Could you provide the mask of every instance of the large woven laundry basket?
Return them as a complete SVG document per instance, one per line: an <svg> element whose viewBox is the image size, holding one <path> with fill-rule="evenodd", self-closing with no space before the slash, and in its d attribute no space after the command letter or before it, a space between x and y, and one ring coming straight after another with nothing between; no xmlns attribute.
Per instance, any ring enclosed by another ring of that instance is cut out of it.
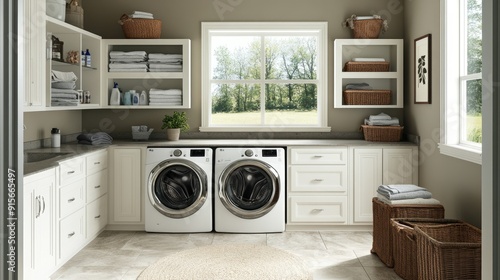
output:
<svg viewBox="0 0 500 280"><path fill-rule="evenodd" d="M162 24L161 20L155 19L149 19L131 18L126 15L123 15L119 22L122 25L122 29L124 33L125 38L130 39L156 39L160 38L161 32L161 28Z"/></svg>

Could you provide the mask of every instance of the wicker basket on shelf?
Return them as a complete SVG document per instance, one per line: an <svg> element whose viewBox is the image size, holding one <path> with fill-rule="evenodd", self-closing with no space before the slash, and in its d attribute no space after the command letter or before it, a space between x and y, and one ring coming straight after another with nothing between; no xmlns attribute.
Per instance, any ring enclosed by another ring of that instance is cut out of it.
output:
<svg viewBox="0 0 500 280"><path fill-rule="evenodd" d="M131 18L124 14L120 19L119 23L122 25L122 29L124 33L125 38L130 39L156 39L160 38L161 32L161 20L155 19L151 19Z"/></svg>
<svg viewBox="0 0 500 280"><path fill-rule="evenodd" d="M391 104L391 90L344 90L343 95L344 104L347 105L387 105Z"/></svg>
<svg viewBox="0 0 500 280"><path fill-rule="evenodd" d="M353 38L361 38L374 39L379 38L381 31L382 31L383 21L382 19L370 19L368 20L354 20L354 27L353 30L352 28Z"/></svg>
<svg viewBox="0 0 500 280"><path fill-rule="evenodd" d="M381 62L383 61L377 62L364 62L366 61L360 62L348 61L345 65L343 71L346 72L385 72L389 71L390 66L389 62Z"/></svg>
<svg viewBox="0 0 500 280"><path fill-rule="evenodd" d="M419 279L433 279L437 280L452 279L481 279L481 230L467 223L461 223L459 224L454 224L435 226L415 227L415 231L417 240L417 257L418 273Z"/></svg>
<svg viewBox="0 0 500 280"><path fill-rule="evenodd" d="M401 140L402 134L404 127L402 126L381 126L361 125L361 129L364 135L365 141L384 142L397 142Z"/></svg>

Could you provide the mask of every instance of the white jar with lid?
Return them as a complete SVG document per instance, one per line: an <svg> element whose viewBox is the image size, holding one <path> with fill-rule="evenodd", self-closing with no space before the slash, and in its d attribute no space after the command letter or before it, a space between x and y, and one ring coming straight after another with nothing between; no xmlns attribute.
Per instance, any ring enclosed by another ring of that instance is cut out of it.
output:
<svg viewBox="0 0 500 280"><path fill-rule="evenodd" d="M52 128L51 133L51 146L54 147L60 147L61 141L60 129L56 128Z"/></svg>

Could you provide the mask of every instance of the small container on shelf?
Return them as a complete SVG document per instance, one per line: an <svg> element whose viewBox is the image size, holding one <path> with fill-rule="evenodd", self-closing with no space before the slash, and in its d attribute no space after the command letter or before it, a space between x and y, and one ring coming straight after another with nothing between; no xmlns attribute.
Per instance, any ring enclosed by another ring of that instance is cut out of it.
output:
<svg viewBox="0 0 500 280"><path fill-rule="evenodd" d="M144 125L139 125L141 126L132 126L132 139L137 141L144 140L142 141L148 140L150 135L154 129L152 128L151 127L148 131L148 127Z"/></svg>
<svg viewBox="0 0 500 280"><path fill-rule="evenodd" d="M379 126L365 125L361 125L361 129L364 135L364 139L367 141L380 142L398 142L401 140L402 134L404 127L402 126Z"/></svg>
<svg viewBox="0 0 500 280"><path fill-rule="evenodd" d="M344 90L343 95L344 105L387 105L391 104L391 97L392 93L391 90Z"/></svg>
<svg viewBox="0 0 500 280"><path fill-rule="evenodd" d="M381 61L348 61L344 66L343 71L346 72L385 72L389 71L390 67L390 63L389 62Z"/></svg>

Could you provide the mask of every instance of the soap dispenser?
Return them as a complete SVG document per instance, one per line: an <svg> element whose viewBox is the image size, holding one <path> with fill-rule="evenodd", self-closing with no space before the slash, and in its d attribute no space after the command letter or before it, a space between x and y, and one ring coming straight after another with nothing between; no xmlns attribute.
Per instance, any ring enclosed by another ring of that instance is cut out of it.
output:
<svg viewBox="0 0 500 280"><path fill-rule="evenodd" d="M139 99L139 104L142 105L148 105L146 91L142 91Z"/></svg>
<svg viewBox="0 0 500 280"><path fill-rule="evenodd" d="M120 105L120 92L118 87L118 83L114 82L114 86L111 92L110 101L110 105Z"/></svg>
<svg viewBox="0 0 500 280"><path fill-rule="evenodd" d="M60 147L61 141L60 129L56 128L52 128L51 133L51 146L54 147Z"/></svg>

